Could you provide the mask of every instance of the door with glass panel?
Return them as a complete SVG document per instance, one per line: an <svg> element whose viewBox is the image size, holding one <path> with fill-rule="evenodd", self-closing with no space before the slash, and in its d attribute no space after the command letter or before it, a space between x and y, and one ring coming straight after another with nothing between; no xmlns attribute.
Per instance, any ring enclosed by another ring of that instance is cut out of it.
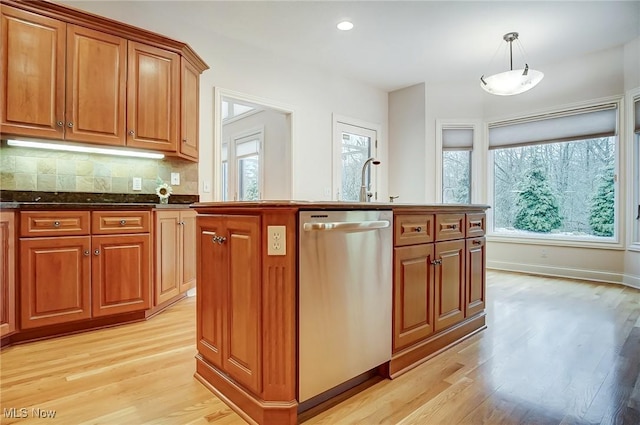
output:
<svg viewBox="0 0 640 425"><path fill-rule="evenodd" d="M262 174L262 154L263 135L262 130L254 133L249 134L239 137L234 137L231 141L223 143L221 152L222 156L222 168L221 166L223 188L222 197L223 201L231 200L244 201L249 201L261 199L263 181Z"/></svg>
<svg viewBox="0 0 640 425"><path fill-rule="evenodd" d="M365 128L340 122L336 122L336 149L340 156L334 157L336 173L335 178L338 183L337 194L337 199L344 201L358 201L361 187L363 183L362 178L363 167L368 158L375 157L377 148L377 134L375 130ZM377 200L377 194L375 184L375 171L373 166L368 166L364 174L364 184L367 191L372 193L372 200Z"/></svg>

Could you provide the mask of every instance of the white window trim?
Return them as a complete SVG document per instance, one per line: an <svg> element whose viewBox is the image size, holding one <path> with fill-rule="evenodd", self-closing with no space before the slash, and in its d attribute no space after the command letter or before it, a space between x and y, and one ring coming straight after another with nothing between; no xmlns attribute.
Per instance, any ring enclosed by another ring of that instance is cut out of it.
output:
<svg viewBox="0 0 640 425"><path fill-rule="evenodd" d="M386 198L380 185L380 180L387 181L381 176L381 171L387 169L385 163L387 159L386 150L383 146L381 139L381 125L369 122L360 119L332 113L332 149L331 196L330 200L339 200L341 187L342 146L341 141L341 137L338 133L339 124L344 124L365 129L376 133L377 146L375 145L376 141L373 141L372 151L372 155L382 162L371 172L374 177L371 182L372 191L378 193L378 200L385 200Z"/></svg>
<svg viewBox="0 0 640 425"><path fill-rule="evenodd" d="M442 200L443 145L443 130L461 128L473 130L473 144L471 154L471 182L470 195L471 203L481 203L486 202L486 184L482 183L486 181L486 150L481 145L481 133L482 125L480 120L466 119L436 119L436 137L435 144L436 172L435 185L436 201L441 204Z"/></svg>
<svg viewBox="0 0 640 425"><path fill-rule="evenodd" d="M635 160L640 154L640 143L635 144L634 120L635 122L634 98L640 97L640 86L626 92L625 99L626 112L624 115L625 119L625 124L621 130L625 132L625 143L628 154L626 163L628 180L626 194L628 209L626 231L628 244L627 245L628 250L640 252L640 221L636 219L638 213L637 209L640 204L640 159L636 165Z"/></svg>
<svg viewBox="0 0 640 425"><path fill-rule="evenodd" d="M492 208L487 211L487 241L521 244L538 244L542 245L593 248L620 250L625 250L626 229L628 229L626 207L627 189L625 185L626 178L619 178L626 175L626 164L621 161L625 152L626 136L625 125L626 119L624 98L620 96L609 97L571 104L547 110L532 111L524 115L487 119L484 124L484 139L486 144L485 148L487 153L487 179L485 180L487 188L487 199ZM494 122L500 122L525 118L529 116L553 113L569 109L581 108L604 103L617 103L618 111L618 129L615 164L615 173L618 177L615 204L615 210L617 217L614 237L603 240L594 241L581 237L556 236L506 235L494 232L493 206L494 192L494 163L493 154L488 148L489 125Z"/></svg>

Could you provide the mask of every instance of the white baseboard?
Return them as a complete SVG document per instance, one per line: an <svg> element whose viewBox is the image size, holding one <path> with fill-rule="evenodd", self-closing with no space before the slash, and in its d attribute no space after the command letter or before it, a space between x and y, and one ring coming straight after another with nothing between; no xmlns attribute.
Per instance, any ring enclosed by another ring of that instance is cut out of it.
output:
<svg viewBox="0 0 640 425"><path fill-rule="evenodd" d="M487 268L490 269L527 273L546 276L561 277L601 282L622 284L631 287L640 288L640 277L636 276L626 275L623 273L617 273L594 270L558 267L499 261L487 261Z"/></svg>

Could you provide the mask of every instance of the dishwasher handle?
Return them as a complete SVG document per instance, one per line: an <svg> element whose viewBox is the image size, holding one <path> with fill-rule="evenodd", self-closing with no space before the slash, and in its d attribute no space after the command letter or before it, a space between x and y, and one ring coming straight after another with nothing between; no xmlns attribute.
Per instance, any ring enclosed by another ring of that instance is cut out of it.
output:
<svg viewBox="0 0 640 425"><path fill-rule="evenodd" d="M303 224L303 231L365 231L386 228L390 226L390 222L387 220L376 220L374 221L360 221L338 222L330 222L320 223L316 222Z"/></svg>

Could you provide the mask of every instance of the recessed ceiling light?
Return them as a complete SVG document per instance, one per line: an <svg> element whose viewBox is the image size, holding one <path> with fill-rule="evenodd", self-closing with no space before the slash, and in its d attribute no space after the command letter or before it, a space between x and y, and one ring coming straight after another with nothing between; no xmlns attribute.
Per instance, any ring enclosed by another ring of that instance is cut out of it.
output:
<svg viewBox="0 0 640 425"><path fill-rule="evenodd" d="M348 31L352 29L353 29L354 26L352 22L348 21L343 21L339 23L338 22L337 27L338 29L344 31Z"/></svg>

